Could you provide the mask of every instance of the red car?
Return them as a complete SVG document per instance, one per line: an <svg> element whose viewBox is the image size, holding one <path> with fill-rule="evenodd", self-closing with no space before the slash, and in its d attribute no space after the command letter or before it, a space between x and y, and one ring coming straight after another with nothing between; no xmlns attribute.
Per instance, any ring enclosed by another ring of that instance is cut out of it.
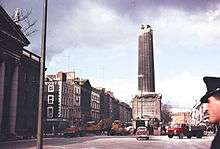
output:
<svg viewBox="0 0 220 149"><path fill-rule="evenodd" d="M204 134L204 128L201 126L197 126L182 124L176 124L167 129L167 133L169 138L172 138L173 136L177 136L181 139L185 136L187 136L187 138L195 137L199 138L203 138L202 137Z"/></svg>
<svg viewBox="0 0 220 149"><path fill-rule="evenodd" d="M137 135L136 139L138 140L142 138L146 139L147 141L149 139L149 135L148 131L146 127L140 126L142 127L138 127L136 133L136 137Z"/></svg>
<svg viewBox="0 0 220 149"><path fill-rule="evenodd" d="M184 127L182 126L185 124L177 124L173 125L169 128L167 130L168 137L171 138L174 136L178 136L179 138L183 138L184 134L183 135L184 131Z"/></svg>
<svg viewBox="0 0 220 149"><path fill-rule="evenodd" d="M64 137L73 137L80 136L81 132L79 127L75 126L71 126L71 127L65 129L64 133Z"/></svg>

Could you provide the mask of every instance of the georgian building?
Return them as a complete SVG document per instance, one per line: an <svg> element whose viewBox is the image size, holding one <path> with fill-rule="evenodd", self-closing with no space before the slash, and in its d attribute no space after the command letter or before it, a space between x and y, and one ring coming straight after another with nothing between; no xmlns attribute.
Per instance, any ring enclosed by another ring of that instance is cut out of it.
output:
<svg viewBox="0 0 220 149"><path fill-rule="evenodd" d="M114 115L113 102L114 99L113 92L108 91L105 93L109 100L108 101L108 112L109 110L108 116L113 119L111 120L114 120Z"/></svg>
<svg viewBox="0 0 220 149"><path fill-rule="evenodd" d="M173 112L171 118L172 118L172 122L170 123L175 124L190 124L191 122L191 112Z"/></svg>
<svg viewBox="0 0 220 149"><path fill-rule="evenodd" d="M92 87L89 81L90 80L76 80L74 81L79 82L81 89L81 94L80 98L81 100L80 104L81 112L81 118L83 123L85 123L89 121L91 121L91 95Z"/></svg>
<svg viewBox="0 0 220 149"><path fill-rule="evenodd" d="M69 126L79 122L81 121L80 99L80 85L76 83L72 80L75 80L70 75L75 73L68 73L59 72L55 75L49 75L46 77L45 86L44 106L45 106L44 110L45 126L45 131L48 133L53 132L51 133L61 132L64 130L63 129Z"/></svg>
<svg viewBox="0 0 220 149"><path fill-rule="evenodd" d="M59 126L67 123L65 119L62 119L61 114L61 108L60 92L59 82L50 77L47 76L45 80L44 93L44 99L43 104L44 108L43 113L44 111L44 129L45 133L59 132Z"/></svg>
<svg viewBox="0 0 220 149"><path fill-rule="evenodd" d="M119 120L119 100L114 97L113 92L109 91L106 91L105 93L109 100L108 99L109 107L108 105L109 111L109 117L113 119L111 120Z"/></svg>
<svg viewBox="0 0 220 149"><path fill-rule="evenodd" d="M203 103L203 104L199 102L199 103L196 104L193 108L191 114L192 120L192 124L193 124L197 125L204 124L208 125L208 105L207 103Z"/></svg>
<svg viewBox="0 0 220 149"><path fill-rule="evenodd" d="M131 122L132 114L132 109L131 108L127 103L123 102L119 102L119 118L121 121L122 122Z"/></svg>
<svg viewBox="0 0 220 149"><path fill-rule="evenodd" d="M110 107L109 109L110 105L109 103L110 97L107 93L106 93L104 88L99 88L101 89L97 89L99 90L100 100L100 118L103 119L110 118Z"/></svg>
<svg viewBox="0 0 220 149"><path fill-rule="evenodd" d="M21 31L21 26L13 22L13 21L3 8L0 5L0 139L6 139L13 136L17 135L27 137L32 136L36 136L37 120L38 101L39 87L40 58L39 56L29 51L24 49L24 47L28 46L30 43L23 33Z"/></svg>
<svg viewBox="0 0 220 149"><path fill-rule="evenodd" d="M91 120L96 121L100 120L100 96L99 92L96 88L92 88L91 97Z"/></svg>
<svg viewBox="0 0 220 149"><path fill-rule="evenodd" d="M74 109L73 114L75 119L74 122L82 121L81 120L81 106L80 108L81 102L81 89L80 85L76 82L74 82L74 99L75 97L74 102L73 106L74 104L73 111Z"/></svg>
<svg viewBox="0 0 220 149"><path fill-rule="evenodd" d="M115 120L120 120L120 114L119 111L120 113L119 108L119 100L114 97L113 97L111 101L112 101L112 119Z"/></svg>

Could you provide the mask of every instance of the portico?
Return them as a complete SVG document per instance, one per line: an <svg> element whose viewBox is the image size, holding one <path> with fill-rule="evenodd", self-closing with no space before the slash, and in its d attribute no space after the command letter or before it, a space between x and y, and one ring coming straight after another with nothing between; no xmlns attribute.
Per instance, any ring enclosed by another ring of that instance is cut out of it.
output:
<svg viewBox="0 0 220 149"><path fill-rule="evenodd" d="M40 57L24 49L24 47L29 45L30 43L21 31L21 27L13 22L13 21L8 15L0 5L0 19L1 23L0 28L0 140L11 136L18 135L23 135L27 130L31 128L32 130L36 129L34 125L36 118L37 105L38 89L36 85L39 80L40 61Z"/></svg>

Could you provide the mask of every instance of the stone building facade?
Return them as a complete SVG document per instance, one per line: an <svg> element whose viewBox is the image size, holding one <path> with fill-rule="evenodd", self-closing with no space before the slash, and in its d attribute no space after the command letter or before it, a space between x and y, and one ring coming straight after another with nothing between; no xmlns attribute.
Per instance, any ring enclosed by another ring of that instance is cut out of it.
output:
<svg viewBox="0 0 220 149"><path fill-rule="evenodd" d="M132 113L133 119L142 118L146 119L153 118L158 118L156 119L161 120L161 94L155 93L149 93L145 95L137 95L133 98L132 103Z"/></svg>
<svg viewBox="0 0 220 149"><path fill-rule="evenodd" d="M81 121L80 94L81 88L80 90L80 85L73 81L74 79L71 78L69 73L58 72L56 75L50 75L46 76L45 86L44 107L44 112L45 132L48 133L55 133L62 132L65 128L75 124Z"/></svg>
<svg viewBox="0 0 220 149"><path fill-rule="evenodd" d="M91 120L95 121L99 121L100 119L100 96L99 92L96 88L92 88L91 97Z"/></svg>
<svg viewBox="0 0 220 149"><path fill-rule="evenodd" d="M157 121L157 125L161 119L161 102L162 96L160 93L156 93L155 90L155 83L154 64L153 43L153 31L150 25L143 24L142 26L141 24L140 32L138 38L138 93L132 100L132 112L133 122L135 125L135 121L139 119L144 119L146 124L150 121L154 122Z"/></svg>
<svg viewBox="0 0 220 149"><path fill-rule="evenodd" d="M73 115L75 119L75 122L81 121L81 106L80 108L81 102L81 89L80 85L76 82L74 82L74 98L75 98L74 102L73 106L74 104L73 111L74 109L73 114Z"/></svg>
<svg viewBox="0 0 220 149"><path fill-rule="evenodd" d="M29 45L30 43L21 31L21 27L13 22L13 21L2 7L0 6L0 45L0 138L6 139L13 136L17 135L27 137L36 136L37 118L39 86L40 60L39 56L29 51L24 49L24 47Z"/></svg>
<svg viewBox="0 0 220 149"><path fill-rule="evenodd" d="M131 122L132 114L132 109L131 108L127 103L123 102L119 102L119 118L121 121L122 122Z"/></svg>
<svg viewBox="0 0 220 149"><path fill-rule="evenodd" d="M114 97L113 97L111 101L112 105L112 119L115 120L120 120L120 114L119 111L120 113L119 104L119 100Z"/></svg>
<svg viewBox="0 0 220 149"><path fill-rule="evenodd" d="M107 94L106 93L104 88L99 88L98 91L99 89L100 101L100 119L105 119L110 117L110 103L109 105L110 96Z"/></svg>
<svg viewBox="0 0 220 149"><path fill-rule="evenodd" d="M80 104L81 112L81 117L82 121L84 124L89 121L91 121L92 117L91 119L91 97L92 87L89 81L90 80L78 80L79 83L81 88L81 98L80 96L81 100Z"/></svg>
<svg viewBox="0 0 220 149"><path fill-rule="evenodd" d="M190 124L191 122L191 112L176 112L171 114L173 115L171 117L172 119L171 123L174 124Z"/></svg>
<svg viewBox="0 0 220 149"><path fill-rule="evenodd" d="M155 92L155 86L154 69L154 64L153 45L153 31L151 27L151 26L143 24L142 23L138 39L138 90L141 92Z"/></svg>
<svg viewBox="0 0 220 149"><path fill-rule="evenodd" d="M196 104L193 108L191 112L192 121L191 123L195 125L205 124L208 125L208 105L207 103L203 103L203 104L199 102L199 103Z"/></svg>

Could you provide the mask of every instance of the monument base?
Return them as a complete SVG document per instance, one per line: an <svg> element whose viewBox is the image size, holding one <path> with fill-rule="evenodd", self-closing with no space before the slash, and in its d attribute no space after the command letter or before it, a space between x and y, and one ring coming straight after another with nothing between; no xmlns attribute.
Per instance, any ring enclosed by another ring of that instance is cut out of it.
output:
<svg viewBox="0 0 220 149"><path fill-rule="evenodd" d="M158 129L160 125L161 117L161 102L162 96L160 93L152 92L145 92L135 96L132 101L132 111L133 121L133 125L135 128L139 126L136 126L137 121L141 120L145 121L145 126L146 126L152 130L152 134L154 134L154 129Z"/></svg>

